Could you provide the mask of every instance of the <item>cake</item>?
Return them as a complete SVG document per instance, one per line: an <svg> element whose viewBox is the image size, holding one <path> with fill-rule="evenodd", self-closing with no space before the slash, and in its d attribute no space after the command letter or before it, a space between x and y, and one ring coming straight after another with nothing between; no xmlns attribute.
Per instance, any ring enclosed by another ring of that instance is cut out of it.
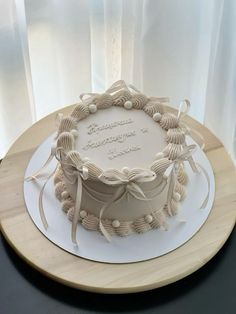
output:
<svg viewBox="0 0 236 314"><path fill-rule="evenodd" d="M189 102L185 99L181 104L178 115L171 113L168 104L168 98L149 97L143 94L134 87L121 80L112 85L104 94L90 93L80 95L81 102L75 105L70 115L64 117L60 114L57 132L50 157L45 165L55 156L58 161L56 169L50 176L54 176L55 195L61 203L61 207L72 224L72 241L76 243L76 229L78 225L89 230L102 233L110 242L112 235L127 236L133 233L143 233L156 228L168 229L168 221L169 217L177 214L179 203L185 198L188 179L185 169L185 163L188 162L194 172L199 172L198 168L191 155L197 145L187 145L186 138L188 130L181 120L189 107ZM42 198L44 186L40 194L40 212L43 223L47 227L46 218L43 211ZM30 179L38 177L34 175Z"/></svg>

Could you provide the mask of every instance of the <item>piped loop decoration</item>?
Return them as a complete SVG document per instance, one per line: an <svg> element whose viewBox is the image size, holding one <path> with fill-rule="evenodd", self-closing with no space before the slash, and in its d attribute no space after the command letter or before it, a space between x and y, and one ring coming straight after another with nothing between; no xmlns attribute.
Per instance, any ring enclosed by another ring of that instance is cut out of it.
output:
<svg viewBox="0 0 236 314"><path fill-rule="evenodd" d="M46 175L43 173L51 162L55 156L57 152L57 138L59 134L59 131L51 146L51 150L50 154L48 158L40 169L30 176L26 177L25 180L26 181L37 180L35 179L41 178L45 178ZM56 126L59 127L63 118L63 114L59 113L56 115L55 122Z"/></svg>
<svg viewBox="0 0 236 314"><path fill-rule="evenodd" d="M159 103L161 103L165 105L169 104L170 99L168 98L170 97L156 97L150 96L152 97L149 97L150 102Z"/></svg>
<svg viewBox="0 0 236 314"><path fill-rule="evenodd" d="M182 122L182 118L187 114L190 108L190 104L189 100L185 99L186 100L181 101L178 112L177 116L178 122L179 120L179 125L181 129L184 133L186 135L197 137L197 142L198 142L201 149L203 150L205 146L205 141L203 137L198 131L193 128L189 128L187 125Z"/></svg>
<svg viewBox="0 0 236 314"><path fill-rule="evenodd" d="M141 169L134 169L131 171L127 169L129 168L125 168L124 171L121 172L117 170L113 170L113 169L105 171L99 176L99 180L104 183L111 186L123 184L127 183L131 181L139 183L148 182L149 182L153 181L156 177L156 175L154 171Z"/></svg>
<svg viewBox="0 0 236 314"><path fill-rule="evenodd" d="M181 119L188 113L188 112L190 108L190 104L189 100L185 99L184 100L180 102L178 113L177 116L179 122L180 120Z"/></svg>
<svg viewBox="0 0 236 314"><path fill-rule="evenodd" d="M26 181L36 180L36 179L45 177L45 174L43 173L51 162L54 157L56 153L57 149L56 143L54 142L51 147L51 151L49 156L48 158L40 169L30 176L26 177L25 180Z"/></svg>
<svg viewBox="0 0 236 314"><path fill-rule="evenodd" d="M196 142L197 142L201 149L202 151L205 147L205 140L203 136L195 129L194 128L190 128L185 124L181 121L180 124L180 126L185 135L187 135L191 137L195 138Z"/></svg>
<svg viewBox="0 0 236 314"><path fill-rule="evenodd" d="M53 177L57 170L58 165L55 168L49 175L44 174L43 171L46 169L53 159L57 154L58 149L56 145L56 143L54 143L51 148L51 152L50 155L44 164L37 172L30 176L26 178L25 177L25 181L30 181L35 180L40 178L44 178L46 179L40 191L39 196L38 207L39 205L39 212L41 220L45 229L46 231L48 227L48 225L47 220L44 212L43 203L43 194L46 186L50 179Z"/></svg>
<svg viewBox="0 0 236 314"><path fill-rule="evenodd" d="M138 94L141 94L141 91L137 89L134 85L130 84L129 83L128 88Z"/></svg>
<svg viewBox="0 0 236 314"><path fill-rule="evenodd" d="M128 92L128 87L125 82L124 80L119 80L117 81L110 86L106 91L106 93L112 94L117 92L121 90L127 90Z"/></svg>

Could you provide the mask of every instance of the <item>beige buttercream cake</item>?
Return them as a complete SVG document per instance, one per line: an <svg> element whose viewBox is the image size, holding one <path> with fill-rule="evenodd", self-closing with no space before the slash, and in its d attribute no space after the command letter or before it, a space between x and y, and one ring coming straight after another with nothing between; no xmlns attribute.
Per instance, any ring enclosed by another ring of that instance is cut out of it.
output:
<svg viewBox="0 0 236 314"><path fill-rule="evenodd" d="M186 143L186 131L181 122L181 112L177 115L169 113L168 98L147 97L131 85L127 86L124 81L118 81L103 94L81 94L81 102L75 105L74 109L69 116L60 118L55 147L58 164L54 179L56 197L60 200L63 210L74 226L74 232L72 229L72 238L75 242L75 231L77 224L81 224L84 228L100 232L109 239L113 235L125 236L134 233L141 233L160 227L167 229L168 217L177 214L178 203L185 198L185 187L188 180L185 170L184 161L190 158L190 150Z"/></svg>

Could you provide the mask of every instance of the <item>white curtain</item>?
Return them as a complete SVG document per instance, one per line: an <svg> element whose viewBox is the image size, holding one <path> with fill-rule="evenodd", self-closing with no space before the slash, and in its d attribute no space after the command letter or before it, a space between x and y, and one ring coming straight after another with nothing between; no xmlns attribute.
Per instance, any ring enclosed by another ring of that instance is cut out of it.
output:
<svg viewBox="0 0 236 314"><path fill-rule="evenodd" d="M232 0L111 0L7 0L0 0L0 157L5 154L9 146L21 132L36 120L61 107L77 102L81 93L87 91L102 91L114 81L121 78L143 90L147 95L170 96L173 106L178 106L180 99L189 98L192 104L190 114L211 129L222 141L233 158L235 158L236 140L236 1Z"/></svg>

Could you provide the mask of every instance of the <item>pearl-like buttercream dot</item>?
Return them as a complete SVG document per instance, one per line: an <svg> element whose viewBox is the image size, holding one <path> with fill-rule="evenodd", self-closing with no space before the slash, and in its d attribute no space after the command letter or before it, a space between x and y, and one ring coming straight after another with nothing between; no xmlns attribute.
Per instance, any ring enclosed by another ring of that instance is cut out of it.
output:
<svg viewBox="0 0 236 314"><path fill-rule="evenodd" d="M91 104L88 106L90 113L95 113L97 110L97 106L95 104Z"/></svg>
<svg viewBox="0 0 236 314"><path fill-rule="evenodd" d="M112 222L112 226L115 228L117 228L121 225L120 224L119 220L114 220Z"/></svg>
<svg viewBox="0 0 236 314"><path fill-rule="evenodd" d="M174 198L176 201L180 201L181 197L181 195L177 192L174 193Z"/></svg>
<svg viewBox="0 0 236 314"><path fill-rule="evenodd" d="M76 129L72 129L71 132L71 133L74 137L78 137L79 134L77 130Z"/></svg>
<svg viewBox="0 0 236 314"><path fill-rule="evenodd" d="M84 163L89 162L91 160L87 157L84 157L83 160Z"/></svg>
<svg viewBox="0 0 236 314"><path fill-rule="evenodd" d="M132 109L133 106L131 100L130 102L129 100L124 103L124 108L129 110Z"/></svg>
<svg viewBox="0 0 236 314"><path fill-rule="evenodd" d="M86 217L87 216L87 212L85 210L81 210L83 211L80 211L80 216L82 219Z"/></svg>
<svg viewBox="0 0 236 314"><path fill-rule="evenodd" d="M153 120L157 122L159 122L160 121L162 116L161 115L159 112L155 113L153 116Z"/></svg>
<svg viewBox="0 0 236 314"><path fill-rule="evenodd" d="M150 223L154 220L153 219L152 215L148 214L150 215L146 215L145 218L144 218L146 223Z"/></svg>
<svg viewBox="0 0 236 314"><path fill-rule="evenodd" d="M160 152L156 154L156 159L159 159L164 158L164 153Z"/></svg>
<svg viewBox="0 0 236 314"><path fill-rule="evenodd" d="M63 199L67 199L69 197L69 193L67 191L63 191L61 194L61 196Z"/></svg>
<svg viewBox="0 0 236 314"><path fill-rule="evenodd" d="M127 167L123 167L122 170L123 173L129 173L130 169Z"/></svg>

